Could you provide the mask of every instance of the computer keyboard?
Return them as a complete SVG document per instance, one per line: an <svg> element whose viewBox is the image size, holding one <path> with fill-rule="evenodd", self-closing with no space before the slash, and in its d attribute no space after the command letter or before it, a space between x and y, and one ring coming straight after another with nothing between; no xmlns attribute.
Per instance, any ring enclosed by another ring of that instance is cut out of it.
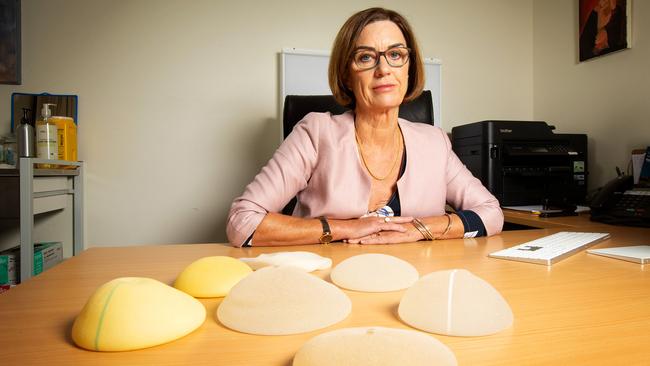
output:
<svg viewBox="0 0 650 366"><path fill-rule="evenodd" d="M506 259L546 265L551 265L577 252L598 242L608 239L611 236L607 233L573 232L558 232L558 233L547 236L489 254L490 257L502 259Z"/></svg>

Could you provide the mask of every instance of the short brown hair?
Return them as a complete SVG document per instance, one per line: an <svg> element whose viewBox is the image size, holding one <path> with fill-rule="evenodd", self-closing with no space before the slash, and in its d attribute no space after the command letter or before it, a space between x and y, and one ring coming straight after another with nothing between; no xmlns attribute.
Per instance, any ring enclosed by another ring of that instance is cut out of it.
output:
<svg viewBox="0 0 650 366"><path fill-rule="evenodd" d="M354 108L356 100L353 91L346 86L346 82L349 76L350 63L356 42L365 26L378 21L387 20L392 22L399 27L406 41L406 46L411 49L409 60L409 85L403 102L411 101L420 95L424 86L424 67L418 44L409 24L405 18L397 12L383 8L375 7L358 12L350 17L341 28L335 39L330 60L328 74L330 88L337 102L344 106Z"/></svg>

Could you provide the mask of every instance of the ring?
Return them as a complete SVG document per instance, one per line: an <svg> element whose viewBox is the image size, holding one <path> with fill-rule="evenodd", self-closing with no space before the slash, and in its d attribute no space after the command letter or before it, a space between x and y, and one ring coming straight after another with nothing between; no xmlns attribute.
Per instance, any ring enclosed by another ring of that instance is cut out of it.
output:
<svg viewBox="0 0 650 366"><path fill-rule="evenodd" d="M391 221L390 217L385 217L384 219L384 223L385 222L387 223Z"/></svg>

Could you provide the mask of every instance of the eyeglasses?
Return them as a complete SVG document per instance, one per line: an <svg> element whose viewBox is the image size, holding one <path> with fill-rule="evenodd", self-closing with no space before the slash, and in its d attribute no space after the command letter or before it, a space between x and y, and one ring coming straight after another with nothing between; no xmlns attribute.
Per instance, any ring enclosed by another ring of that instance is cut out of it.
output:
<svg viewBox="0 0 650 366"><path fill-rule="evenodd" d="M402 67L408 62L411 49L404 46L396 46L382 52L370 48L366 49L360 49L354 52L353 57L353 61L360 71L371 69L375 67L379 64L380 57L383 56L391 67Z"/></svg>

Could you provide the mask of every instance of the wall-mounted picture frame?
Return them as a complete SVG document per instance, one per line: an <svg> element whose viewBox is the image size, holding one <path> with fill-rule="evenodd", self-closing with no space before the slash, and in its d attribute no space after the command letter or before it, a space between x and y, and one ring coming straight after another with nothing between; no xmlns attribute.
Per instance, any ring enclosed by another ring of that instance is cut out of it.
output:
<svg viewBox="0 0 650 366"><path fill-rule="evenodd" d="M626 49L631 47L631 0L579 0L579 59L581 62L610 53Z"/></svg>
<svg viewBox="0 0 650 366"><path fill-rule="evenodd" d="M0 84L21 84L21 4L20 0L0 0Z"/></svg>

